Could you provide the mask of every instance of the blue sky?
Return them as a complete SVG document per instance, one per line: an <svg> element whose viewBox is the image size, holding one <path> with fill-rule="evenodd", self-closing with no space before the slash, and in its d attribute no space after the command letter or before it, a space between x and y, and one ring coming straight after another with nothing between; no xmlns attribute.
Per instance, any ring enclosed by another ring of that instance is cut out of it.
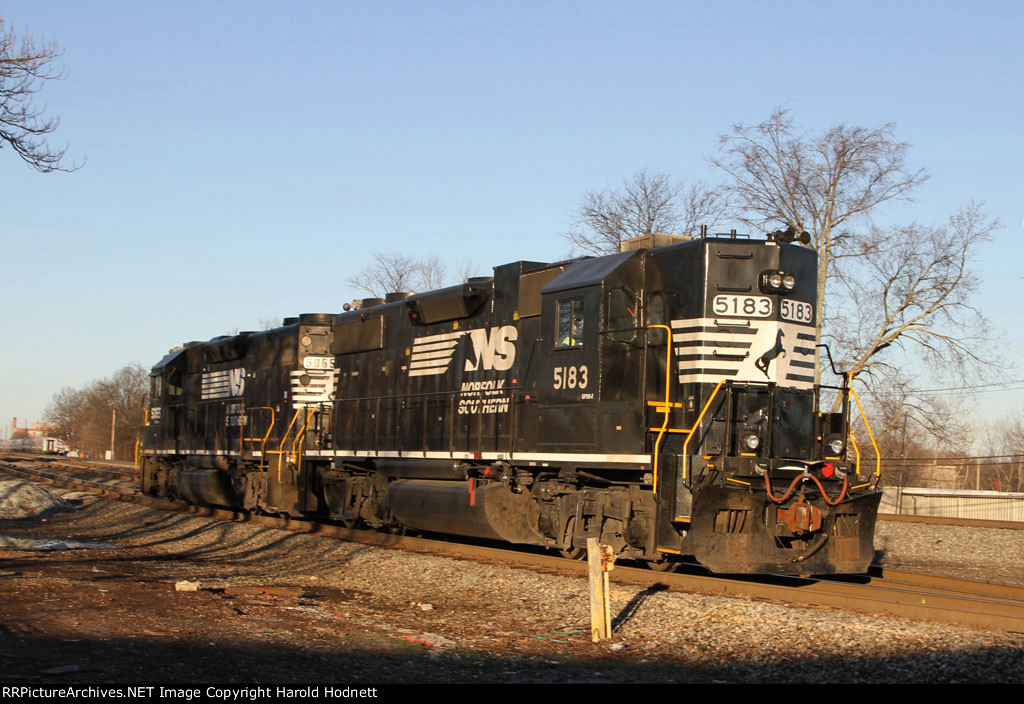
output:
<svg viewBox="0 0 1024 704"><path fill-rule="evenodd" d="M472 261L480 275L507 261L556 259L565 254L570 213L585 190L614 186L640 168L713 183L719 178L705 160L717 150L717 137L736 122L757 123L782 104L806 130L819 131L838 123L874 126L894 122L898 139L911 143L908 162L932 174L913 202L877 213L878 221L942 223L959 204L980 199L1003 226L977 259L985 284L976 301L1003 335L1008 357L1019 365L1007 378L1023 379L1024 215L1022 112L1024 3L629 2L264 2L94 3L7 1L0 12L8 26L62 43L67 78L46 86L39 97L62 124L50 142L69 145L68 158L86 164L74 174L36 174L7 149L0 149L2 267L0 323L0 418L38 421L54 392L102 378L131 361L151 366L172 346L240 329L258 329L260 317L336 311L359 294L344 283L376 251L442 255L454 262ZM982 395L983 416L1005 416L1024 407L1019 389Z"/></svg>

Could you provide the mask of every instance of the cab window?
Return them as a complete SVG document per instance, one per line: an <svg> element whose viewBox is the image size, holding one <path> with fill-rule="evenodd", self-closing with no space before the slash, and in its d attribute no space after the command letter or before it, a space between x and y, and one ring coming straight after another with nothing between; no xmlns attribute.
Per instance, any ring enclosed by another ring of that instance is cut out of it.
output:
<svg viewBox="0 0 1024 704"><path fill-rule="evenodd" d="M616 288L609 293L608 320L607 327L613 340L629 342L636 338L637 316L637 306L635 298L623 288Z"/></svg>
<svg viewBox="0 0 1024 704"><path fill-rule="evenodd" d="M183 392L183 374L181 369L173 368L168 371L167 380L168 401L175 403L181 401Z"/></svg>
<svg viewBox="0 0 1024 704"><path fill-rule="evenodd" d="M583 326L584 322L582 297L558 300L556 306L556 349L579 347L583 345Z"/></svg>
<svg viewBox="0 0 1024 704"><path fill-rule="evenodd" d="M648 299L647 312L647 322L648 326L655 325L667 325L667 317L664 297L660 294L655 294ZM666 342L666 331L662 328L649 328L648 333L648 340L651 345L664 345Z"/></svg>

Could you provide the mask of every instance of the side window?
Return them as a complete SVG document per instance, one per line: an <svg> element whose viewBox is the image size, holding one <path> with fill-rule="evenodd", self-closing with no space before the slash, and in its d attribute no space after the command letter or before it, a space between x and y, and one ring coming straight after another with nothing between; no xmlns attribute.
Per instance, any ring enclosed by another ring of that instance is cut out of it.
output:
<svg viewBox="0 0 1024 704"><path fill-rule="evenodd" d="M168 400L171 402L180 402L183 391L183 374L181 369L174 368L169 371L167 379Z"/></svg>
<svg viewBox="0 0 1024 704"><path fill-rule="evenodd" d="M609 296L608 317L607 327L613 340L629 342L636 338L637 316L637 304L635 298L623 288L617 288L612 290Z"/></svg>
<svg viewBox="0 0 1024 704"><path fill-rule="evenodd" d="M556 306L556 349L562 349L583 346L583 301L582 297L558 300Z"/></svg>
<svg viewBox="0 0 1024 704"><path fill-rule="evenodd" d="M152 405L157 405L162 402L162 396L163 392L162 385L163 380L161 374L154 374L150 376L150 399Z"/></svg>
<svg viewBox="0 0 1024 704"><path fill-rule="evenodd" d="M664 297L660 294L655 294L648 299L647 310L647 325L667 325L667 317ZM666 341L666 331L661 328L655 328L648 331L648 340L650 345L664 345Z"/></svg>

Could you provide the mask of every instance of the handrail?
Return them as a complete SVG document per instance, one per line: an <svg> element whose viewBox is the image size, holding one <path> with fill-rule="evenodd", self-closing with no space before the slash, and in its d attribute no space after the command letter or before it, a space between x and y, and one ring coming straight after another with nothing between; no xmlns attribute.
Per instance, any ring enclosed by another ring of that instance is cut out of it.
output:
<svg viewBox="0 0 1024 704"><path fill-rule="evenodd" d="M244 445L246 433L245 423L247 419L244 397L239 404L240 413L238 426L239 444L238 452L240 458L244 452Z"/></svg>
<svg viewBox="0 0 1024 704"><path fill-rule="evenodd" d="M306 416L301 431L297 432L292 444L292 450L291 454L295 457L295 462L296 466L301 466L302 449L300 443L304 438L309 426L309 421L315 411L314 406L308 406Z"/></svg>
<svg viewBox="0 0 1024 704"><path fill-rule="evenodd" d="M292 429L302 409L301 408L296 408L291 421L282 438L278 450L273 453L278 455L277 480L280 484L282 481L282 461L285 453L283 448Z"/></svg>
<svg viewBox="0 0 1024 704"><path fill-rule="evenodd" d="M880 476L880 453L872 431L869 424L858 396L853 388L852 382L853 373L849 373L849 385L850 391L856 402L874 449L876 457L876 470L874 475L877 480Z"/></svg>
<svg viewBox="0 0 1024 704"><path fill-rule="evenodd" d="M276 417L275 408L268 406L254 408L253 410L269 410L271 414L271 421L263 438L255 437L242 437L240 442L260 442L260 471L263 471L265 455L266 457L266 446L267 442L276 422Z"/></svg>
<svg viewBox="0 0 1024 704"><path fill-rule="evenodd" d="M662 324L647 325L648 329L659 328L666 330L666 363L665 386L665 395L663 403L649 402L649 405L655 406L664 416L662 427L658 431L658 435L653 450L653 487L654 495L658 496L659 462L659 453L661 441L668 429L671 405L670 400L670 383L672 371L671 361L672 339L672 331L669 326Z"/></svg>
<svg viewBox="0 0 1024 704"><path fill-rule="evenodd" d="M716 386L713 392L704 406L701 412L693 426L690 430L687 438L683 445L682 456L683 454L683 462L682 477L684 480L687 478L688 446L708 409L716 396L722 385L726 383L727 379L722 379Z"/></svg>
<svg viewBox="0 0 1024 704"><path fill-rule="evenodd" d="M857 445L856 441L852 432L848 433L848 437L856 455L856 459L855 472L858 478L860 477L861 454Z"/></svg>

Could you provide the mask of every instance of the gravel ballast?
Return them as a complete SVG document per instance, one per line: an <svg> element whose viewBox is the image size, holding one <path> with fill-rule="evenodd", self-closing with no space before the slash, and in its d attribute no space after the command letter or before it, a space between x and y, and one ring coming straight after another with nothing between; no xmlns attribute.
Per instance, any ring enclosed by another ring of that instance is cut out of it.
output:
<svg viewBox="0 0 1024 704"><path fill-rule="evenodd" d="M32 520L0 521L0 533L22 537L67 539L114 544L121 549L38 553L0 547L0 596L8 607L0 622L0 670L28 680L107 681L364 682L1024 682L1024 635L786 604L668 591L652 586L612 585L613 641L590 644L587 583L584 579L283 532L251 524L221 522L97 499L76 512ZM956 564L962 576L1020 582L1024 532L881 522L875 544L886 564L917 568ZM199 582L198 592L174 591L180 581ZM56 667L74 667L67 675L42 674Z"/></svg>

